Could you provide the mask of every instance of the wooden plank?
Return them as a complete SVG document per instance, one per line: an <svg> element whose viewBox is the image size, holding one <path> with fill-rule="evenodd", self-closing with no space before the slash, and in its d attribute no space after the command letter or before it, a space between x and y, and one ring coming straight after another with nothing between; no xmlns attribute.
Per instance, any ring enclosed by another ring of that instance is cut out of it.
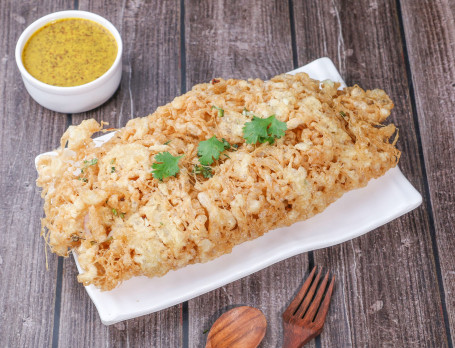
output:
<svg viewBox="0 0 455 348"><path fill-rule="evenodd" d="M331 270L338 277L332 308L321 339L322 346L332 347L345 346L394 346L398 347L421 346L447 346L447 338L445 333L431 240L428 212L424 204L419 209L364 236L335 247L314 252L315 263ZM417 136L413 121L395 1L368 1L355 3L346 1L308 2L296 1L294 9L299 66L319 56L328 56L333 59L349 85L357 83L366 88L381 88L387 91L396 104L391 120L400 127L399 147L403 152L399 167L421 193L425 193L422 177L423 169L419 160Z"/></svg>
<svg viewBox="0 0 455 348"><path fill-rule="evenodd" d="M40 219L43 214L39 190L35 186L36 172L34 166L34 159L36 155L57 146L60 134L64 131L66 118L43 108L31 99L25 89L15 62L15 45L22 31L32 22L42 16L59 8L68 6L71 1L42 1L40 6L12 1L0 1L0 34L4 39L0 43L0 90L0 160L2 164L0 168L0 215L2 222L2 240L0 247L0 347L48 347L52 338L54 303L55 299L57 258L49 255L49 269L47 272L44 249L45 244L40 235Z"/></svg>
<svg viewBox="0 0 455 348"><path fill-rule="evenodd" d="M266 2L254 0L249 2L239 1L185 1L186 12L185 21L186 32L187 78L188 89L195 84L209 81L215 77L248 79L253 78L266 79L293 69L288 3L284 1Z"/></svg>
<svg viewBox="0 0 455 348"><path fill-rule="evenodd" d="M289 9L286 2L264 2L260 1L244 2L205 1L201 2L185 1L185 9L187 86L189 90L194 84L210 81L213 77L242 78L256 77L267 79L277 74L292 70L292 52L289 15ZM308 268L308 255L303 254L279 263L259 272L189 301L189 347L204 347L207 335L206 331L223 312L236 306L245 305L257 307L263 311L268 321L268 326L262 347L275 347L282 343L281 313L302 284L303 278Z"/></svg>
<svg viewBox="0 0 455 348"><path fill-rule="evenodd" d="M154 111L156 107L173 99L180 91L179 50L179 2L146 1L116 1L114 5L109 1L98 2L92 1L79 1L79 9L95 12L110 20L118 29L121 34L124 46L123 63L123 73L121 86L112 99L99 108L83 114L73 115L72 122L77 125L84 119L92 118L107 121L114 127L123 127L132 116L143 116ZM139 347L145 346L160 347L177 347L181 345L181 306L177 306L146 316L107 327L101 323L96 309L83 288L76 280L77 273L73 259L66 259L64 265L64 270L60 324L59 347L90 347L111 346L120 347L124 346Z"/></svg>
<svg viewBox="0 0 455 348"><path fill-rule="evenodd" d="M447 323L450 328L452 341L455 337L455 269L455 265L453 253L455 249L455 238L453 232L455 228L455 179L453 168L453 164L455 160L455 124L454 120L455 98L455 53L453 48L455 44L455 2L446 0L434 1L430 3L423 1L414 1L402 0L401 4L404 29L415 94L415 103L419 124L423 152L434 220L435 237L441 270L442 283L444 287L446 307L448 314Z"/></svg>

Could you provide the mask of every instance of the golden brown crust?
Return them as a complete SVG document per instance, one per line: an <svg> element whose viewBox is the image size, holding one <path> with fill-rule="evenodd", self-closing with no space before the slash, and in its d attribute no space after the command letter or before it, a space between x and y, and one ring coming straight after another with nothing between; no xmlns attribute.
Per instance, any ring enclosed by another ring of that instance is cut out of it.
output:
<svg viewBox="0 0 455 348"><path fill-rule="evenodd" d="M302 73L294 76L280 75L267 82L217 79L207 84L200 84L147 117L133 119L108 142L97 148L90 137L102 127L93 120L84 121L80 126L69 128L62 138L62 145L56 157L44 156L38 164L39 177L36 184L42 187L46 217L42 220L43 230L51 249L60 255L67 255L69 249L76 250L84 273L77 278L85 284L94 284L104 290L112 289L122 281L136 275L161 276L171 270L196 262L204 262L231 251L235 245L260 236L270 230L306 219L320 212L347 191L365 186L370 179L379 177L398 162L400 152L388 140L395 132L394 125L380 125L389 116L393 104L383 90L364 91L357 86L337 90L338 84L328 81L321 84ZM286 135L274 144L247 145L242 136L242 127L252 118L241 113L245 108L262 118L273 114L287 125ZM198 143L213 136L239 145L238 151L233 151L212 165L214 176L208 179L192 174L193 165L198 164L197 149ZM155 161L154 155L167 150L174 156L184 155L179 164L181 173L162 182L153 178L150 167ZM224 117L219 117L213 105L224 109Z"/></svg>

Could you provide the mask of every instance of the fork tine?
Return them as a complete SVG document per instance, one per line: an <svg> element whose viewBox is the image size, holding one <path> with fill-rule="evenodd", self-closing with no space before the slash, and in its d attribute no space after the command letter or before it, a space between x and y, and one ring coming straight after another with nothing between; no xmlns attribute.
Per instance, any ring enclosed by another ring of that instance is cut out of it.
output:
<svg viewBox="0 0 455 348"><path fill-rule="evenodd" d="M327 273L320 285L318 290L310 306L303 319L307 321L312 321L318 309L321 302L322 297L324 294L326 287L329 275L329 271Z"/></svg>
<svg viewBox="0 0 455 348"><path fill-rule="evenodd" d="M300 306L295 314L295 317L300 318L298 319L302 318L305 312L312 301L315 291L319 282L320 277L322 272L322 267L315 278L312 285L302 302Z"/></svg>
<svg viewBox="0 0 455 348"><path fill-rule="evenodd" d="M328 311L334 286L335 276L333 276L328 288L326 295L321 305L314 321L314 322L322 327L325 321L326 316Z"/></svg>
<svg viewBox="0 0 455 348"><path fill-rule="evenodd" d="M301 288L298 293L287 308L283 314L283 318L290 317L294 315L306 293L313 279L316 270L316 266L315 266Z"/></svg>

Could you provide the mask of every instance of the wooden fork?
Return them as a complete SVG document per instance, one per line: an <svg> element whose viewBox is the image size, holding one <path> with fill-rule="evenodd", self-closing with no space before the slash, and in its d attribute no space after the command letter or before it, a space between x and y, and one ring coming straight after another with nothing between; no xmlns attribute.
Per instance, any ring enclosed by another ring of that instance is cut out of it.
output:
<svg viewBox="0 0 455 348"><path fill-rule="evenodd" d="M309 276L296 296L282 315L284 332L284 343L283 348L300 348L322 332L323 327L328 310L334 285L334 280L334 275L331 280L325 296L324 295L329 277L328 271L321 283L316 294L314 296L321 274L322 270L321 268L314 279L316 267L314 267ZM322 297L324 298L321 304Z"/></svg>

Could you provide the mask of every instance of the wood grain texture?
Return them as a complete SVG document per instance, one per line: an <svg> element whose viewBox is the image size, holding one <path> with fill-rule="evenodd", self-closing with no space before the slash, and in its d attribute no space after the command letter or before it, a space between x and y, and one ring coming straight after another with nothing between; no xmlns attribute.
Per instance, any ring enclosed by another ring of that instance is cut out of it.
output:
<svg viewBox="0 0 455 348"><path fill-rule="evenodd" d="M292 70L292 51L289 16L289 9L286 1L271 2L253 1L248 3L241 1L185 1L185 16L187 85L189 90L194 84L210 81L214 77L245 79L249 77L267 79L277 74ZM272 266L259 272L189 301L189 347L202 347L207 337L204 333L221 314L235 306L244 305L253 306L261 309L267 318L268 326L264 340L259 347L271 347L280 346L282 342L282 333L281 314L300 287L308 265L307 254L302 254Z"/></svg>
<svg viewBox="0 0 455 348"><path fill-rule="evenodd" d="M157 106L167 103L180 93L179 46L179 2L143 1L129 1L113 3L109 1L81 1L79 3L79 9L97 13L111 21L118 29L123 39L124 48L123 61L123 74L120 88L113 97L101 107L86 113L73 115L72 120L73 124L79 124L82 120L90 118L107 121L114 127L122 127L134 116L144 116L154 111ZM73 258L64 261L64 270L59 335L59 347L146 347L180 347L182 338L181 305L177 306L146 316L107 327L101 323L97 311L84 289L76 280L77 272Z"/></svg>
<svg viewBox="0 0 455 348"><path fill-rule="evenodd" d="M248 305L260 308L267 317L268 327L262 347L281 347L282 341L281 314L303 283L311 262L330 270L338 278L322 336L305 347L453 347L448 332L455 338L455 313L454 210L455 110L455 3L448 0L423 1L397 0L352 2L347 0L307 1L294 0L266 1L186 0L182 1L136 0L43 0L39 2L6 0L0 2L0 83L0 217L4 223L0 245L0 347L164 347L204 347L208 329L222 313L235 306ZM63 260L63 272L57 273L57 258L49 253L49 272L45 269L44 242L39 236L39 219L42 215L42 201L35 186L34 156L59 146L59 139L66 127L67 117L47 110L35 103L25 90L14 60L14 50L17 38L25 27L40 16L59 10L73 9L75 5L106 17L120 30L124 43L122 83L114 97L95 110L70 117L73 125L91 117L109 122L112 127L123 127L130 118L148 114L195 84L208 81L213 77L268 78L320 57L330 56L349 85L357 83L366 88L383 88L390 94L396 105L391 119L401 128L399 146L403 153L400 166L406 176L423 195L425 202L420 208L364 236L337 246L293 257L188 302L153 314L107 327L100 322L97 311L83 288L76 280L77 272L72 258ZM180 66L182 55L180 40L183 31L186 59ZM185 9L184 28L180 28L180 5Z"/></svg>
<svg viewBox="0 0 455 348"><path fill-rule="evenodd" d="M172 347L178 347L182 345L181 322L181 305L172 307L149 315L108 326L102 325L97 311L82 285L76 279L78 273L73 258L65 259L64 270L64 277L62 291L62 307L60 319L59 342L59 347L159 347L167 348Z"/></svg>
<svg viewBox="0 0 455 348"><path fill-rule="evenodd" d="M247 306L240 306L232 309L221 315L212 326L207 336L207 342L205 348L242 348L247 347L256 348L264 338L267 326L267 322L263 313L258 308Z"/></svg>
<svg viewBox="0 0 455 348"><path fill-rule="evenodd" d="M322 268L315 266L312 270L299 291L282 315L283 320L284 342L283 346L286 348L299 348L314 339L322 333L323 328L331 301L335 281L335 277L331 276L329 271L325 271L325 276L322 271Z"/></svg>
<svg viewBox="0 0 455 348"><path fill-rule="evenodd" d="M415 93L415 103L420 129L420 135L431 201L431 207L434 219L434 230L441 269L441 275L443 284L448 315L448 323L451 333L451 338L455 340L455 262L454 258L455 242L455 179L453 165L455 161L455 62L455 2L446 0L428 3L424 1L405 1L401 2L404 29L410 66L412 81Z"/></svg>
<svg viewBox="0 0 455 348"><path fill-rule="evenodd" d="M52 338L57 258L49 255L49 271L46 270L44 243L39 234L42 211L42 204L39 191L35 186L36 172L34 168L34 159L37 154L57 145L59 136L64 129L66 118L44 109L33 101L26 91L16 66L14 53L17 39L26 26L38 18L58 8L67 6L70 1L43 1L41 6L25 6L19 2L3 0L0 4L0 32L3 38L0 43L0 123L0 218L2 222L0 249L0 347L44 347L49 345Z"/></svg>
<svg viewBox="0 0 455 348"><path fill-rule="evenodd" d="M292 70L292 53L288 3L284 1L229 1L218 0L216 1L185 1L186 17L185 15L187 71L186 77L188 89L198 83L208 82L215 77L248 79L253 78L267 79L280 73Z"/></svg>
<svg viewBox="0 0 455 348"><path fill-rule="evenodd" d="M329 316L321 342L323 347L370 346L393 346L397 347L424 346L444 347L448 344L444 326L431 241L428 211L424 206L368 234L338 246L314 252L315 264L322 265L333 271L337 277L338 282L332 305L336 313ZM391 118L400 129L399 147L403 152L399 167L425 198L425 187L422 178L423 169L420 164L416 131L413 120L395 1L368 1L355 3L348 1L296 2L294 8L299 66L317 57L326 55L333 59L349 86L356 83L365 88L381 88L387 91L396 105Z"/></svg>

